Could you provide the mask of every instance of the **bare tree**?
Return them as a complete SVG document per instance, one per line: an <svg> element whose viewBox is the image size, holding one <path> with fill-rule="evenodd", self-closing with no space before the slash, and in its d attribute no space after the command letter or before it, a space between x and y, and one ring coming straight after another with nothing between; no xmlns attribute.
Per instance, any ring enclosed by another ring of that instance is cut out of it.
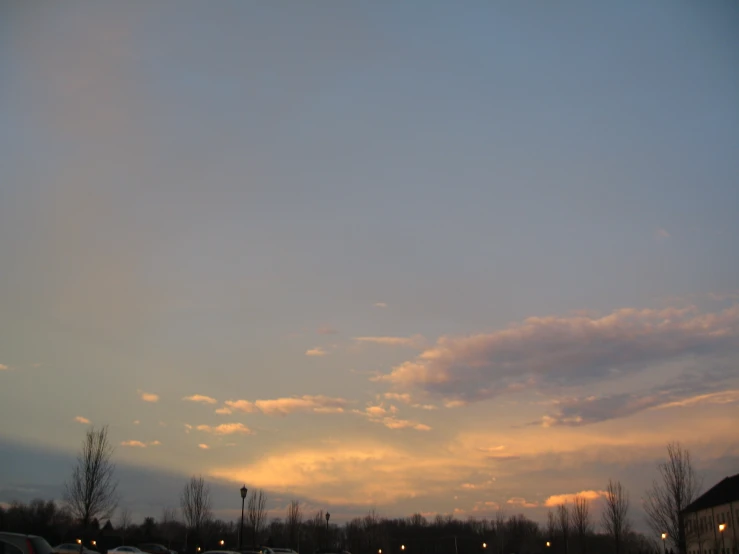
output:
<svg viewBox="0 0 739 554"><path fill-rule="evenodd" d="M495 524L496 534L498 538L499 548L499 552L505 552L506 526L505 515L502 510L497 510L495 517Z"/></svg>
<svg viewBox="0 0 739 554"><path fill-rule="evenodd" d="M626 535L630 532L630 523L628 518L629 502L628 493L623 487L620 481L609 480L605 498L606 503L602 515L602 524L606 534L610 536L614 543L616 554L621 554Z"/></svg>
<svg viewBox="0 0 739 554"><path fill-rule="evenodd" d="M253 542L253 546L256 546L258 536L265 524L266 512L266 503L267 499L265 493L260 489L252 490L247 502L247 520L252 531Z"/></svg>
<svg viewBox="0 0 739 554"><path fill-rule="evenodd" d="M649 525L656 535L666 533L680 553L684 553L686 549L685 528L681 525L679 513L686 507L698 496L701 487L701 483L693 467L689 450L685 449L677 442L667 444L668 461L658 464L659 479L654 480L644 499L644 509L647 515Z"/></svg>
<svg viewBox="0 0 739 554"><path fill-rule="evenodd" d="M171 548L171 544L176 538L177 532L179 525L177 518L177 512L176 508L165 507L162 510L159 527L161 536L167 540L167 546Z"/></svg>
<svg viewBox="0 0 739 554"><path fill-rule="evenodd" d="M128 529L131 525L132 521L130 510L126 507L124 507L119 511L118 522L118 526L121 531L122 535L122 544L125 545L126 535Z"/></svg>
<svg viewBox="0 0 739 554"><path fill-rule="evenodd" d="M574 499L574 503L572 513L572 522L575 532L578 537L578 541L581 554L586 554L586 538L593 528L590 519L590 510L589 501L583 496L577 495Z"/></svg>
<svg viewBox="0 0 739 554"><path fill-rule="evenodd" d="M569 510L566 504L562 504L557 507L557 523L562 539L565 554L568 554L568 544L570 532L570 526L571 522Z"/></svg>
<svg viewBox="0 0 739 554"><path fill-rule="evenodd" d="M188 530L193 531L197 540L200 536L201 531L205 525L212 517L210 491L210 487L204 480L202 476L193 476L184 487L180 499L181 510Z"/></svg>
<svg viewBox="0 0 739 554"><path fill-rule="evenodd" d="M64 492L64 498L73 516L81 521L82 526L85 531L94 519L110 518L115 510L118 502L117 488L118 484L115 478L115 466L112 461L113 448L108 439L108 427L104 426L99 429L92 427L87 431L70 480L65 483Z"/></svg>
<svg viewBox="0 0 739 554"><path fill-rule="evenodd" d="M295 549L298 545L299 540L298 537L299 530L302 522L302 513L299 500L294 499L290 503L287 509L286 523L288 534L290 547Z"/></svg>
<svg viewBox="0 0 739 554"><path fill-rule="evenodd" d="M557 533L557 525L556 518L554 512L550 509L547 515L547 539L552 542Z"/></svg>

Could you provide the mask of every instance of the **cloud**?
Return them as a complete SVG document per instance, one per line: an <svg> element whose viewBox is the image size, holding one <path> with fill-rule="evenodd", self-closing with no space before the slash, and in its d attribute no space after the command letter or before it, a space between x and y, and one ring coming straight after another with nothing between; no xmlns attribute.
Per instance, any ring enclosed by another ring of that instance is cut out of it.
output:
<svg viewBox="0 0 739 554"><path fill-rule="evenodd" d="M134 425L138 425L140 424L140 420L134 420L133 423Z"/></svg>
<svg viewBox="0 0 739 554"><path fill-rule="evenodd" d="M217 404L217 399L204 395L198 394L194 394L194 395L183 397L184 402L185 401L208 404Z"/></svg>
<svg viewBox="0 0 739 554"><path fill-rule="evenodd" d="M672 401L656 406L655 409L676 408L689 407L701 404L727 404L739 402L739 390L727 390L723 391L697 395L679 400Z"/></svg>
<svg viewBox="0 0 739 554"><path fill-rule="evenodd" d="M222 407L215 410L215 413L221 415L227 415L232 414L232 409L228 407Z"/></svg>
<svg viewBox="0 0 739 554"><path fill-rule="evenodd" d="M197 430L217 435L247 434L253 434L253 432L246 426L241 423L225 423L216 426L204 425L198 425L196 428Z"/></svg>
<svg viewBox="0 0 739 554"><path fill-rule="evenodd" d="M438 409L436 405L428 404L415 403L409 393L403 393L387 392L383 394L384 398L392 400L396 400L415 408L427 410L434 410Z"/></svg>
<svg viewBox="0 0 739 554"><path fill-rule="evenodd" d="M448 402L469 402L534 387L580 385L642 370L649 365L691 355L695 357L739 351L739 304L719 312L700 314L693 308L652 310L621 309L599 318L588 316L550 317L532 317L501 331L465 337L440 337L434 346L373 380L388 383L396 389L417 388L428 394L440 396Z"/></svg>
<svg viewBox="0 0 739 554"><path fill-rule="evenodd" d="M393 406L385 408L383 404L378 405L369 405L363 410L352 410L353 413L366 417L371 422L381 424L390 429L405 429L409 428L420 431L428 431L432 428L427 425L409 420L400 419L396 416L397 408Z"/></svg>
<svg viewBox="0 0 739 554"><path fill-rule="evenodd" d="M318 334L323 335L329 335L338 334L338 330L328 325L324 325L319 327L316 331Z"/></svg>
<svg viewBox="0 0 739 554"><path fill-rule="evenodd" d="M144 391L139 390L137 391L141 399L142 400L146 402L156 402L160 399L158 394L144 392Z"/></svg>
<svg viewBox="0 0 739 554"><path fill-rule="evenodd" d="M601 497L606 497L606 491L588 490L584 490L577 493L572 493L555 495L549 496L543 505L547 507L554 507L563 504L569 504L573 503L576 497L581 497L589 501L593 501Z"/></svg>
<svg viewBox="0 0 739 554"><path fill-rule="evenodd" d="M269 400L258 400L254 403L260 411L267 415L286 415L293 412L337 413L343 412L346 405L347 401L341 398L333 398L320 395L314 396L308 395L304 395L300 397L281 398Z"/></svg>
<svg viewBox="0 0 739 554"><path fill-rule="evenodd" d="M258 411L258 409L254 403L246 400L227 400L225 402L226 408L236 411L247 413L253 413Z"/></svg>
<svg viewBox="0 0 739 554"><path fill-rule="evenodd" d="M120 442L121 446L130 447L142 448L146 448L146 444L140 441L136 440L127 440L129 441L124 441Z"/></svg>
<svg viewBox="0 0 739 554"><path fill-rule="evenodd" d="M310 349L306 350L305 355L308 356L316 357L325 356L327 355L327 351L321 347L317 347Z"/></svg>
<svg viewBox="0 0 739 554"><path fill-rule="evenodd" d="M148 442L149 446L157 446L161 445L161 442L159 440L156 440Z"/></svg>
<svg viewBox="0 0 739 554"><path fill-rule="evenodd" d="M663 240L669 238L670 234L663 228L658 228L655 232L654 237L655 235L655 239L659 240Z"/></svg>
<svg viewBox="0 0 739 554"><path fill-rule="evenodd" d="M10 370L9 366L5 364L1 364L0 362L0 371L3 371Z"/></svg>
<svg viewBox="0 0 739 554"><path fill-rule="evenodd" d="M370 506L428 495L448 494L449 483L468 480L476 462L464 457L455 456L442 447L426 450L411 446L406 450L385 442L373 441L358 437L336 443L313 444L309 446L292 445L281 452L268 451L250 463L230 462L235 465L217 467L210 473L211 477L231 481L235 483L258 482L263 488L312 498L316 503L335 504L343 503Z"/></svg>
<svg viewBox="0 0 739 554"><path fill-rule="evenodd" d="M201 449L202 449L206 450L210 448L209 445L208 445L204 443L201 443L197 446Z"/></svg>
<svg viewBox="0 0 739 554"><path fill-rule="evenodd" d="M89 419L82 416L77 416L73 419L77 422L83 424L90 424L91 422Z"/></svg>
<svg viewBox="0 0 739 554"><path fill-rule="evenodd" d="M521 508L534 508L539 506L536 502L528 502L525 498L519 497L512 497L505 502L509 505L515 506Z"/></svg>
<svg viewBox="0 0 739 554"><path fill-rule="evenodd" d="M374 307L381 308L386 308L388 307L387 303L383 302L376 302L375 304L374 302Z"/></svg>
<svg viewBox="0 0 739 554"><path fill-rule="evenodd" d="M399 346L415 348L421 348L427 343L423 336L417 334L410 337L380 336L371 336L353 337L356 342L369 343L388 346Z"/></svg>

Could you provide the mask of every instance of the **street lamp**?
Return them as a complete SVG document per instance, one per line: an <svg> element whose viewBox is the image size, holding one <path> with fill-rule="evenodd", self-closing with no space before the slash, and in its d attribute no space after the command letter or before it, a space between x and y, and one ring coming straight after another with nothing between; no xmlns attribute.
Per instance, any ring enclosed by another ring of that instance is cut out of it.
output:
<svg viewBox="0 0 739 554"><path fill-rule="evenodd" d="M329 525L330 513L327 511L325 515L326 521L326 547L328 550L329 542Z"/></svg>
<svg viewBox="0 0 739 554"><path fill-rule="evenodd" d="M551 543L550 541L546 541L546 546L547 548L551 547Z"/></svg>
<svg viewBox="0 0 739 554"><path fill-rule="evenodd" d="M242 501L241 520L239 532L239 552L242 548L243 523L244 517L244 502L247 495L248 488L244 485L240 490Z"/></svg>
<svg viewBox="0 0 739 554"><path fill-rule="evenodd" d="M666 554L666 539L668 535L666 535L668 534L663 532L661 535L661 538L663 542L663 550L665 554Z"/></svg>
<svg viewBox="0 0 739 554"><path fill-rule="evenodd" d="M718 527L721 536L722 542L722 552L725 552L725 545L724 532L726 527L726 523L720 523Z"/></svg>
<svg viewBox="0 0 739 554"><path fill-rule="evenodd" d="M486 542L483 542L482 544L482 548L485 549L487 548L487 546Z"/></svg>
<svg viewBox="0 0 739 554"><path fill-rule="evenodd" d="M403 543L401 546L401 550L404 551L406 547L405 546Z"/></svg>
<svg viewBox="0 0 739 554"><path fill-rule="evenodd" d="M221 539L219 544L222 546L224 546L225 542L223 539Z"/></svg>

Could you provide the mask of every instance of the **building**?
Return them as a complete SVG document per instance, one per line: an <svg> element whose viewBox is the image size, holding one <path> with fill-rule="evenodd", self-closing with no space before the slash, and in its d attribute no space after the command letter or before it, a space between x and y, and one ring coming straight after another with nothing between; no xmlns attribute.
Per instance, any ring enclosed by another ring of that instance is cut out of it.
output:
<svg viewBox="0 0 739 554"><path fill-rule="evenodd" d="M739 554L739 474L722 480L686 507L681 514L685 530L687 554Z"/></svg>

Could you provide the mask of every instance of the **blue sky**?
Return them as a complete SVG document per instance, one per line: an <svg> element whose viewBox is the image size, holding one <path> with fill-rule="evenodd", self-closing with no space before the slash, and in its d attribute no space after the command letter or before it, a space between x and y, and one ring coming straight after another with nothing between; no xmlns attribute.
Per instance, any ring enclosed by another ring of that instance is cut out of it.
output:
<svg viewBox="0 0 739 554"><path fill-rule="evenodd" d="M27 458L70 454L77 448L88 422L110 425L121 464L173 476L202 473L227 490L236 481L267 489L277 514L292 495L340 517L372 505L387 516L420 512L488 516L500 507L542 517L551 497L603 489L608 477L621 478L640 496L645 467L653 467L668 440L681 440L694 450L703 471L721 478L739 458L737 353L739 349L739 184L739 8L730 2L570 3L411 2L301 3L68 3L37 5L8 1L0 6L0 438ZM0 501L10 501L13 488L42 483L57 491L65 475L2 469ZM132 477L124 502L145 516L149 505Z"/></svg>

